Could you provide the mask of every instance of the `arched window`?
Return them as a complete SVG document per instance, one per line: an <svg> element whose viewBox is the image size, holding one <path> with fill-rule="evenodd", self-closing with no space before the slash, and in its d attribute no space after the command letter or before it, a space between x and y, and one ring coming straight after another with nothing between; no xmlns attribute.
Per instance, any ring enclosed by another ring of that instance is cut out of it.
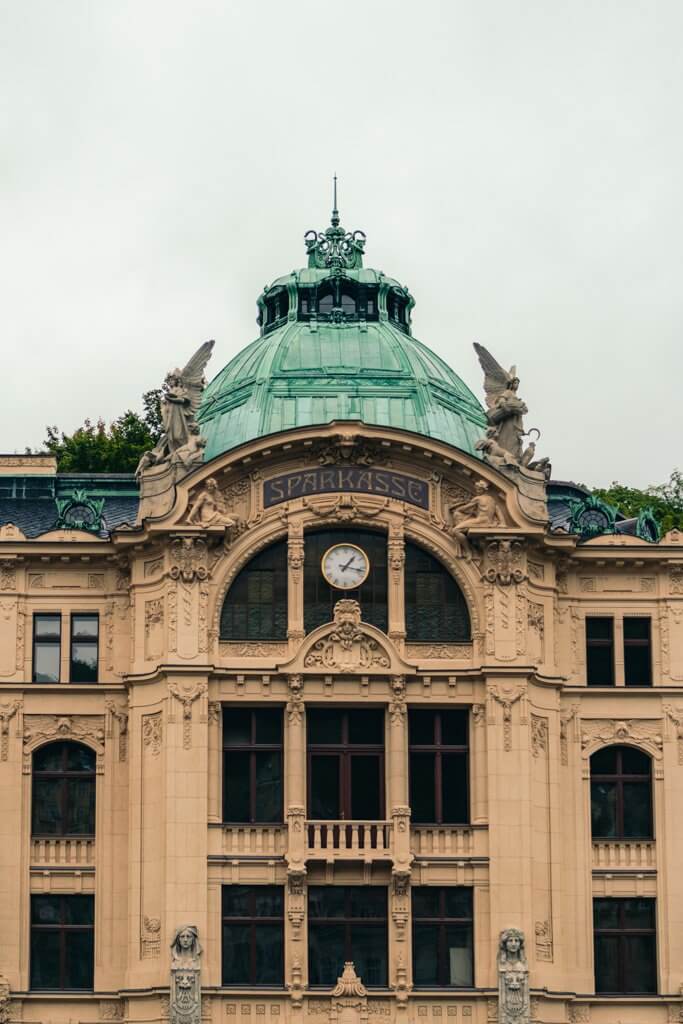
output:
<svg viewBox="0 0 683 1024"><path fill-rule="evenodd" d="M357 309L357 304L355 292L347 285L342 286L340 298L342 312L343 312L345 316L355 316Z"/></svg>
<svg viewBox="0 0 683 1024"><path fill-rule="evenodd" d="M593 839L648 839L653 837L651 758L643 752L628 746L611 746L595 752L591 758L591 815Z"/></svg>
<svg viewBox="0 0 683 1024"><path fill-rule="evenodd" d="M220 640L281 640L287 637L287 549L285 541L279 541L259 553L241 570L227 593L221 613L220 626Z"/></svg>
<svg viewBox="0 0 683 1024"><path fill-rule="evenodd" d="M471 638L470 616L465 599L458 585L451 575L437 559L416 545L406 542L405 585L405 610L407 639L411 641L438 642L443 643L468 642Z"/></svg>
<svg viewBox="0 0 683 1024"><path fill-rule="evenodd" d="M95 835L95 806L96 756L93 750L77 742L59 741L39 748L33 755L32 835L37 836L74 836Z"/></svg>
<svg viewBox="0 0 683 1024"><path fill-rule="evenodd" d="M330 315L334 306L334 293L331 283L324 283L319 287L317 296L318 302L318 313L322 316Z"/></svg>
<svg viewBox="0 0 683 1024"><path fill-rule="evenodd" d="M332 621L334 605L340 600L346 598L357 600L361 607L362 619L386 632L388 627L387 588L387 557L386 534L364 529L339 529L306 532L305 538L304 585L304 625L307 633L323 624ZM321 570L322 557L331 546L338 543L352 543L363 549L369 560L370 570L366 580L360 587L352 590L337 589L329 584L324 577Z"/></svg>

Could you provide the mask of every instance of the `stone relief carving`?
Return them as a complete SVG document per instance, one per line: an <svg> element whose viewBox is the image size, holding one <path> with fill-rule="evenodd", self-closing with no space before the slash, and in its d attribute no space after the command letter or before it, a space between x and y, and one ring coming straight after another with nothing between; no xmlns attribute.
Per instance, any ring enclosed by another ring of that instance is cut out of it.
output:
<svg viewBox="0 0 683 1024"><path fill-rule="evenodd" d="M670 565L669 570L669 588L671 595L683 595L683 562Z"/></svg>
<svg viewBox="0 0 683 1024"><path fill-rule="evenodd" d="M217 527L223 527L227 530L234 530L238 525L237 519L230 514L225 496L221 491L215 478L209 477L190 505L186 520L187 525L199 526L203 528Z"/></svg>
<svg viewBox="0 0 683 1024"><path fill-rule="evenodd" d="M160 956L160 938L161 922L160 918L156 917L143 916L141 934L141 957L144 959L151 959Z"/></svg>
<svg viewBox="0 0 683 1024"><path fill-rule="evenodd" d="M99 1017L101 1020L120 1021L124 1019L125 1015L125 1008L123 1000L115 999L99 1000Z"/></svg>
<svg viewBox="0 0 683 1024"><path fill-rule="evenodd" d="M168 688L170 694L182 705L183 713L183 749L190 749L191 745L192 725L192 706L194 701L206 694L208 689L206 682L199 682L190 691L184 691L176 683L170 682Z"/></svg>
<svg viewBox="0 0 683 1024"><path fill-rule="evenodd" d="M189 537L183 536L173 538L170 545L171 565L168 575L174 580L179 580L189 585L197 580L204 580L209 576L207 567L208 549L206 541L201 537Z"/></svg>
<svg viewBox="0 0 683 1024"><path fill-rule="evenodd" d="M545 566L541 563L537 563L533 561L528 561L528 567L529 575L532 580L541 581L545 580Z"/></svg>
<svg viewBox="0 0 683 1024"><path fill-rule="evenodd" d="M516 701L526 697L526 687L522 685L518 686L513 686L506 690L496 684L489 684L487 690L488 696L501 705L503 712L503 728L504 750L508 753L512 748L512 707ZM524 716L520 715L520 722L524 724Z"/></svg>
<svg viewBox="0 0 683 1024"><path fill-rule="evenodd" d="M155 757L159 756L161 750L163 739L163 733L162 712L143 716L142 723L142 736L144 746L149 749L151 755Z"/></svg>
<svg viewBox="0 0 683 1024"><path fill-rule="evenodd" d="M415 643L405 645L405 654L407 658L416 659L463 660L472 658L473 652L473 644L463 644Z"/></svg>
<svg viewBox="0 0 683 1024"><path fill-rule="evenodd" d="M172 1024L201 1024L201 994L200 973L201 969L200 958L203 951L198 939L198 931L196 925L182 925L176 931L171 946L171 973L169 1019Z"/></svg>
<svg viewBox="0 0 683 1024"><path fill-rule="evenodd" d="M164 604L164 598L158 598L149 601L145 601L144 608L145 659L150 660L161 657L163 646Z"/></svg>
<svg viewBox="0 0 683 1024"><path fill-rule="evenodd" d="M304 498L303 502L306 508L319 518L325 518L344 523L350 523L356 520L373 519L388 507L389 499L383 499L379 504L377 498L371 501L353 494L343 494L332 499L314 499Z"/></svg>
<svg viewBox="0 0 683 1024"><path fill-rule="evenodd" d="M389 713L390 719L393 725L402 725L406 718L407 713L406 700L406 686L405 677L401 676L394 676L390 682L392 696L389 706Z"/></svg>
<svg viewBox="0 0 683 1024"><path fill-rule="evenodd" d="M529 981L529 970L525 950L524 933L514 927L501 931L497 964L498 970L498 1024L530 1024Z"/></svg>
<svg viewBox="0 0 683 1024"><path fill-rule="evenodd" d="M532 714L531 717L531 737L532 753L535 758L548 754L548 719Z"/></svg>
<svg viewBox="0 0 683 1024"><path fill-rule="evenodd" d="M527 619L529 628L537 632L541 640L543 640L544 634L544 608L542 604L530 601L528 603L528 615Z"/></svg>
<svg viewBox="0 0 683 1024"><path fill-rule="evenodd" d="M9 1024L11 1007L11 996L9 983L4 975L0 973L0 1024Z"/></svg>
<svg viewBox="0 0 683 1024"><path fill-rule="evenodd" d="M23 700L16 700L4 705L0 705L0 761L7 761L8 757L10 721L17 713L23 709ZM19 729L16 735L20 735Z"/></svg>
<svg viewBox="0 0 683 1024"><path fill-rule="evenodd" d="M209 724L217 724L220 722L222 709L222 705L220 701L208 701L208 720Z"/></svg>
<svg viewBox="0 0 683 1024"><path fill-rule="evenodd" d="M570 1004L569 1009L569 1018L570 1024L589 1024L590 1020L590 1006L583 1004Z"/></svg>
<svg viewBox="0 0 683 1024"><path fill-rule="evenodd" d="M118 757L121 762L126 761L127 755L128 727L128 712L126 708L118 705L110 698L105 701L105 706L112 719L116 721L118 725L119 741L119 750ZM109 736L112 732L109 730Z"/></svg>
<svg viewBox="0 0 683 1024"><path fill-rule="evenodd" d="M322 466L342 464L371 466L381 466L389 464L389 456L387 451L383 446L364 439L361 435L339 434L331 438L312 446L305 456L305 461L309 463L316 463Z"/></svg>
<svg viewBox="0 0 683 1024"><path fill-rule="evenodd" d="M535 922L535 942L537 959L547 961L553 961L553 945L552 928L551 923L547 920Z"/></svg>
<svg viewBox="0 0 683 1024"><path fill-rule="evenodd" d="M293 583L298 584L301 580L302 573L304 562L304 543L303 522L291 522L289 528L287 549L288 567Z"/></svg>
<svg viewBox="0 0 683 1024"><path fill-rule="evenodd" d="M269 642L239 642L221 641L221 651L227 655L232 655L240 657L259 657L273 659L284 656L287 652L287 644L283 643Z"/></svg>
<svg viewBox="0 0 683 1024"><path fill-rule="evenodd" d="M331 994L329 1017L330 1024L367 1024L368 1016L368 1009L367 992L361 980L357 975L352 960L344 964L343 972Z"/></svg>
<svg viewBox="0 0 683 1024"><path fill-rule="evenodd" d="M486 543L484 567L482 579L490 583L500 586L506 586L523 582L527 578L524 569L524 546L521 541L506 539L495 539Z"/></svg>
<svg viewBox="0 0 683 1024"><path fill-rule="evenodd" d="M44 715L24 715L24 748L30 747L43 740L49 740L58 738L88 741L97 749L98 753L103 753L105 740L104 719L103 715L76 715L66 716Z"/></svg>
<svg viewBox="0 0 683 1024"><path fill-rule="evenodd" d="M299 674L293 674L288 677L288 682L289 700L286 706L286 710L289 722L292 724L301 724L304 716L303 687L303 677Z"/></svg>
<svg viewBox="0 0 683 1024"><path fill-rule="evenodd" d="M592 747L618 742L632 742L647 749L656 757L661 756L663 741L661 721L600 719L596 720L583 719L581 723L581 746L586 756L590 753Z"/></svg>
<svg viewBox="0 0 683 1024"><path fill-rule="evenodd" d="M0 559L0 590L5 591L16 590L16 568L13 560L7 559Z"/></svg>
<svg viewBox="0 0 683 1024"><path fill-rule="evenodd" d="M304 991L302 962L299 957L294 957L292 961L291 972L291 980L288 985L292 1007L299 1010L303 1004L303 995ZM309 1013L310 1011L310 1002L309 1004Z"/></svg>
<svg viewBox="0 0 683 1024"><path fill-rule="evenodd" d="M377 641L362 628L360 607L357 601L349 599L342 599L334 606L334 627L332 631L315 643L303 661L306 667L337 668L343 671L358 671L364 668L389 668L390 660Z"/></svg>
<svg viewBox="0 0 683 1024"><path fill-rule="evenodd" d="M570 726L573 720L576 719L579 709L579 704L574 704L565 712L560 715L560 756L562 765L567 766L569 761L568 754L568 735Z"/></svg>
<svg viewBox="0 0 683 1024"><path fill-rule="evenodd" d="M459 553L467 559L471 559L472 553L468 538L469 531L474 528L492 528L498 525L504 525L504 519L496 500L489 492L489 484L483 480L479 480L475 485L475 495L464 502L459 501L449 506L450 520L451 524L449 532L459 546Z"/></svg>

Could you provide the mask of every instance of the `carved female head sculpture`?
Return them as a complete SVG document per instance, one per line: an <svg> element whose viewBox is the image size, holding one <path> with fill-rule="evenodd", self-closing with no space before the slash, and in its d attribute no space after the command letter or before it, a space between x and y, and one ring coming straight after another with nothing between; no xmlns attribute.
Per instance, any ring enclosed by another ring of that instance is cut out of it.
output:
<svg viewBox="0 0 683 1024"><path fill-rule="evenodd" d="M187 962L191 960L197 960L203 951L198 939L198 928L194 925L188 925L186 924L179 927L176 931L171 945L172 959L175 962Z"/></svg>
<svg viewBox="0 0 683 1024"><path fill-rule="evenodd" d="M498 957L499 965L504 966L507 964L522 963L526 962L524 933L514 927L501 932L499 944L499 953Z"/></svg>

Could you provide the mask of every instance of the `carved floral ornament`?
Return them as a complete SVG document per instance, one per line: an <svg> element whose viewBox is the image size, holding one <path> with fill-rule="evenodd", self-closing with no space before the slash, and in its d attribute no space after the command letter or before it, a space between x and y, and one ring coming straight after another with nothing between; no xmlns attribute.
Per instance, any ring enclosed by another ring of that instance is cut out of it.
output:
<svg viewBox="0 0 683 1024"><path fill-rule="evenodd" d="M625 720L603 719L597 720L581 719L581 744L583 757L588 758L601 747L616 743L632 744L641 748L657 760L661 760L663 744L663 723L659 720Z"/></svg>
<svg viewBox="0 0 683 1024"><path fill-rule="evenodd" d="M328 668L351 672L358 672L370 669L385 670L390 667L391 661L386 650L373 634L381 635L378 630L361 623L361 610L357 601L343 598L334 605L334 620L331 626L322 627L326 634L314 642L304 658L304 667L309 668Z"/></svg>

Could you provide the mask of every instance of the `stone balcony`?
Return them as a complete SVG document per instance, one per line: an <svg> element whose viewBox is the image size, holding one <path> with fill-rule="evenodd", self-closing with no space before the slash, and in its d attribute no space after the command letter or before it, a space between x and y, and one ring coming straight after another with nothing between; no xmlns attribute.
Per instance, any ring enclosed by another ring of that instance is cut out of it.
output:
<svg viewBox="0 0 683 1024"><path fill-rule="evenodd" d="M422 859L437 860L441 858L449 860L474 858L483 859L488 858L488 827L484 825L466 825L462 826L440 825L420 825L411 827L411 853L416 857Z"/></svg>
<svg viewBox="0 0 683 1024"><path fill-rule="evenodd" d="M50 867L92 868L95 864L95 837L55 837L53 838L32 838L30 849L30 867L52 868Z"/></svg>
<svg viewBox="0 0 683 1024"><path fill-rule="evenodd" d="M306 825L306 859L330 861L347 860L360 860L365 862L392 861L392 839L393 823L388 821L317 821L307 820Z"/></svg>
<svg viewBox="0 0 683 1024"><path fill-rule="evenodd" d="M602 840L592 842L592 870L607 871L617 871L621 870L634 871L648 870L652 871L656 869L656 849L654 840Z"/></svg>

